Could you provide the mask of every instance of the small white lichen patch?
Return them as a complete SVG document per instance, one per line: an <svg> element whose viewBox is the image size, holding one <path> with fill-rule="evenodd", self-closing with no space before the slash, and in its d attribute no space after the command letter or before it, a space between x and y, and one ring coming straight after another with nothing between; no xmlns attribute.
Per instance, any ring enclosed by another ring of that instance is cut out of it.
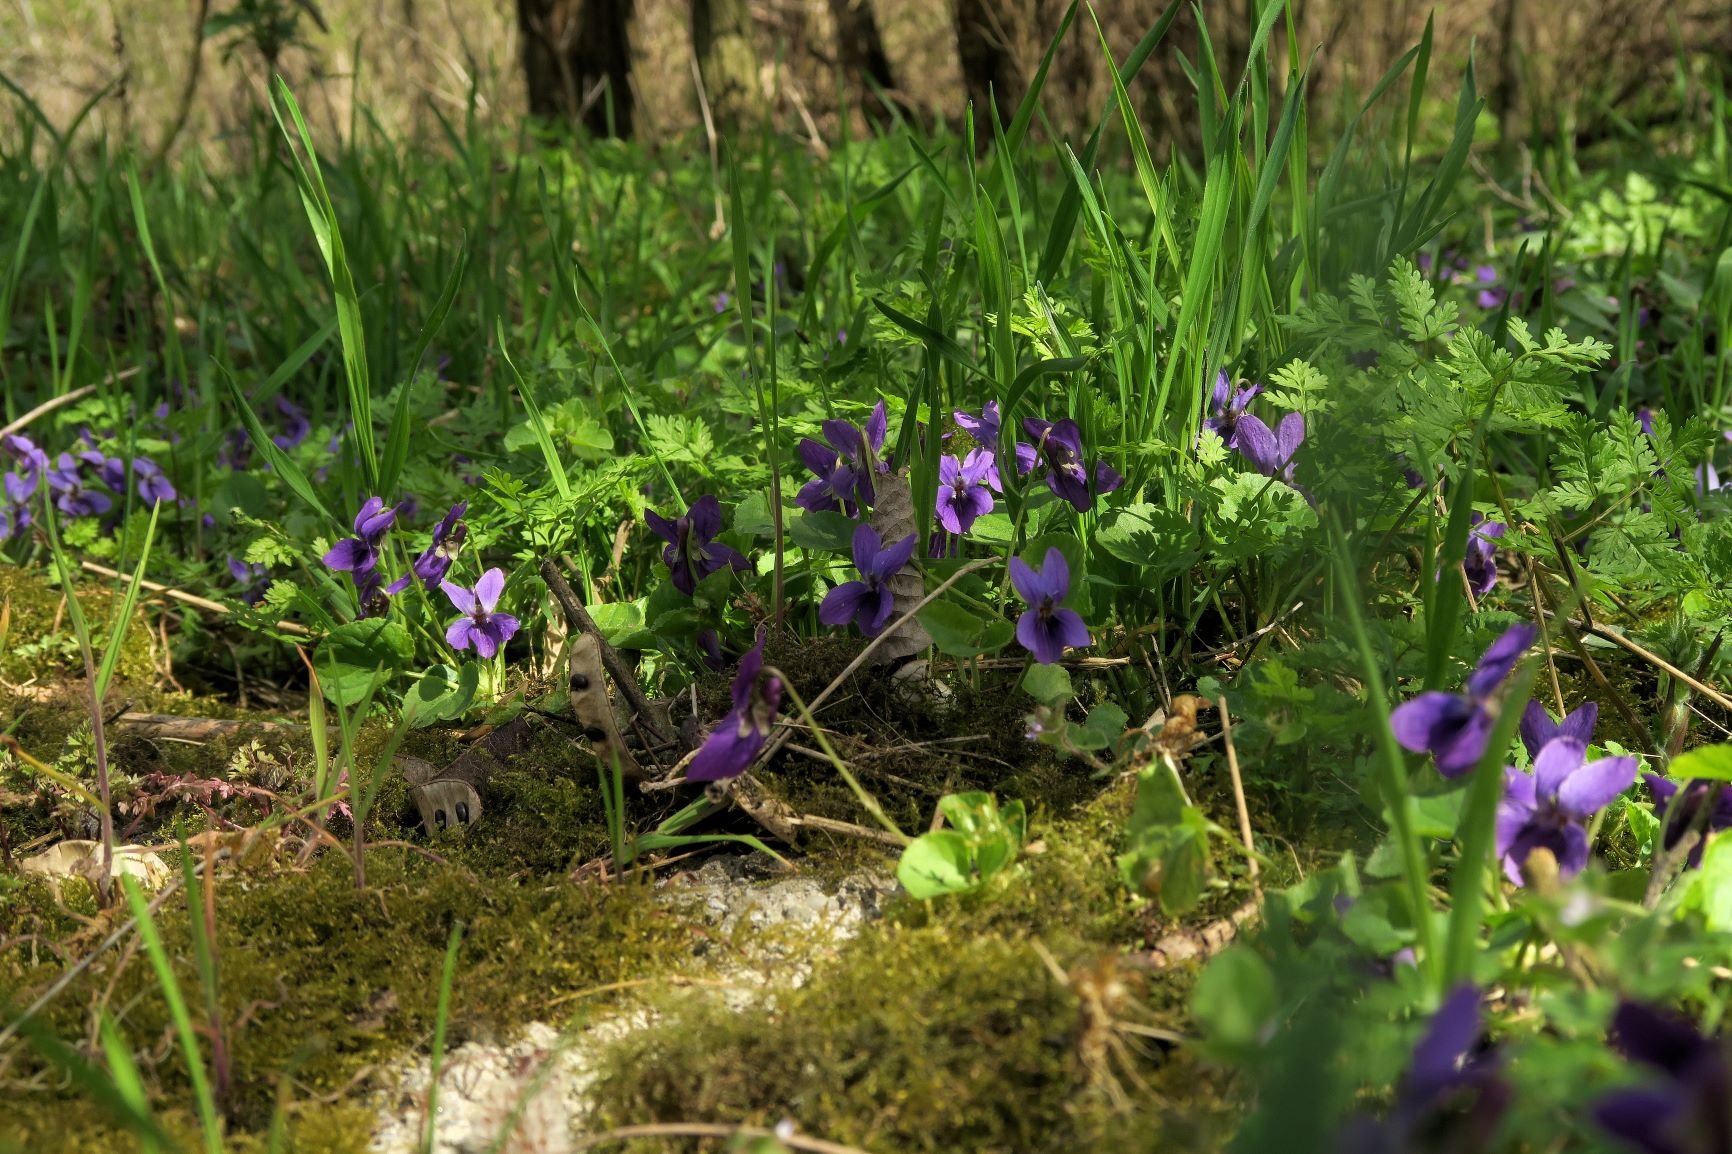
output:
<svg viewBox="0 0 1732 1154"><path fill-rule="evenodd" d="M855 935L866 921L876 917L895 884L886 874L858 873L830 889L807 875L769 872L757 857L715 857L698 869L669 877L660 887L663 900L703 919L717 930L717 942L745 941L749 945L717 951L708 959L714 980L694 988L712 990L732 1010L745 1011L782 989L799 987L807 980L815 962ZM613 1041L653 1024L654 1015L639 1008L576 1026L567 1036L548 1023L532 1022L505 1045L472 1040L453 1048L441 1068L434 1131L434 1154L559 1154L572 1149L589 1113L588 1090L595 1080L599 1056ZM396 1089L377 1098L379 1114L371 1148L379 1154L415 1154L420 1150L432 1073L427 1056L409 1057L385 1076Z"/></svg>

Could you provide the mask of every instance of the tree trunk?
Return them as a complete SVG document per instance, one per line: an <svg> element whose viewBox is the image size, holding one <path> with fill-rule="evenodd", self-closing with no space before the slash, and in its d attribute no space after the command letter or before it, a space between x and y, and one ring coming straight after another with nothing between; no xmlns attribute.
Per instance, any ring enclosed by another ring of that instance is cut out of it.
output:
<svg viewBox="0 0 1732 1154"><path fill-rule="evenodd" d="M1499 16L1497 69L1490 97L1498 128L1498 155L1500 166L1507 171L1514 161L1520 132L1517 123L1517 115L1520 105L1520 0L1503 0Z"/></svg>
<svg viewBox="0 0 1732 1154"><path fill-rule="evenodd" d="M963 76L965 95L974 108L976 145L980 148L989 147L992 140L989 104L996 109L1001 122L1008 123L1020 98L1015 65L1005 40L1005 29L993 10L1002 7L991 0L956 0L954 15L959 62Z"/></svg>
<svg viewBox="0 0 1732 1154"><path fill-rule="evenodd" d="M724 128L733 129L743 117L759 112L761 104L757 62L751 34L752 26L746 0L692 0L692 45L698 60L706 95L713 114Z"/></svg>
<svg viewBox="0 0 1732 1154"><path fill-rule="evenodd" d="M594 135L630 137L633 127L630 30L634 0L517 0L523 66L531 115L551 120L579 121Z"/></svg>
<svg viewBox="0 0 1732 1154"><path fill-rule="evenodd" d="M885 50L871 0L827 0L835 31L839 62L859 101L862 112L870 122L881 125L889 122L891 109L885 106L873 91L874 87L883 91L894 107L906 116L908 108L898 94L893 69Z"/></svg>

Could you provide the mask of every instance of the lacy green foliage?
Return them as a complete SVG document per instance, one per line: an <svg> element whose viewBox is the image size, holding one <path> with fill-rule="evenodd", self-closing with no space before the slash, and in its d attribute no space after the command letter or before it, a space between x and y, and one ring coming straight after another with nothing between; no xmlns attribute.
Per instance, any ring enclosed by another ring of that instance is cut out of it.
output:
<svg viewBox="0 0 1732 1154"><path fill-rule="evenodd" d="M459 981L453 994L451 1037L500 1031L549 1014L549 999L618 981L675 971L690 960L692 937L683 920L657 907L646 888L631 881L604 888L554 880L473 874L461 867L436 865L405 849L380 848L369 855L369 890L355 892L351 868L340 854L321 855L305 872L279 871L249 876L226 873L217 882L218 959L225 1022L246 1024L231 1028L235 1090L228 1109L234 1126L255 1131L268 1123L277 1079L292 1070L299 1097L343 1092L363 1068L423 1043L432 1026L440 969L453 920L466 923ZM78 1036L91 1001L113 982L112 1006L125 1007L120 1026L135 1047L151 1045L168 1029L168 1014L150 969L112 953L101 958L45 1011L47 1023L62 1037ZM0 959L0 999L19 1003L60 971L52 956L15 944ZM197 989L184 906L170 903L161 917L163 937L184 988ZM188 1104L185 1070L177 1059L157 1065L152 1086L156 1104ZM26 1058L9 1076L27 1077L32 1063Z"/></svg>
<svg viewBox="0 0 1732 1154"><path fill-rule="evenodd" d="M1591 337L1576 341L1555 327L1536 340L1521 317L1509 316L1501 338L1463 322L1455 301L1438 298L1433 284L1409 260L1395 260L1383 284L1364 276L1353 276L1345 298L1320 293L1282 321L1298 343L1308 371L1289 369L1281 384L1293 405L1330 383L1329 408L1353 415L1354 433L1361 450L1373 434L1387 439L1393 447L1405 447L1415 466L1441 466L1449 476L1457 469L1448 450L1452 444L1470 433L1489 407L1495 432L1542 432L1566 418L1571 384L1605 360L1611 347Z"/></svg>
<svg viewBox="0 0 1732 1154"><path fill-rule="evenodd" d="M83 661L70 622L64 618L61 591L38 572L0 563L0 605L10 604L10 626L0 644L0 678L13 683L51 683L63 676L83 677ZM133 621L124 640L116 676L120 683L154 684L156 669L142 615ZM99 656L107 640L109 623L119 596L109 587L90 584L79 588L79 600L93 631L92 642Z"/></svg>
<svg viewBox="0 0 1732 1154"><path fill-rule="evenodd" d="M1703 521L1698 514L1698 468L1718 439L1710 422L1693 416L1677 428L1664 412L1652 413L1652 436L1644 432L1634 415L1620 410L1604 428L1584 416L1572 415L1561 427L1552 462L1556 482L1517 507L1533 519L1567 517L1580 527L1574 535L1587 537L1586 568L1606 583L1649 597L1698 594L1697 608L1723 617L1729 610L1726 562L1732 559L1732 534L1724 518ZM1547 549L1549 542L1528 543L1528 549Z"/></svg>

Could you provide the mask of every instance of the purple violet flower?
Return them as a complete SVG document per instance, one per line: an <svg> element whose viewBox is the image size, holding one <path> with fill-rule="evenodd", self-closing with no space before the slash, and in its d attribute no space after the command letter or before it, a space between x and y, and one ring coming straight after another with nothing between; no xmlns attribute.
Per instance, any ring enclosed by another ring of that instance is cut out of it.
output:
<svg viewBox="0 0 1732 1154"><path fill-rule="evenodd" d="M446 633L447 642L457 651L473 647L479 657L490 660L518 630L519 622L513 615L494 612L504 587L505 579L503 571L496 567L484 572L472 590L444 581L440 586L454 607L463 615L449 624Z"/></svg>
<svg viewBox="0 0 1732 1154"><path fill-rule="evenodd" d="M803 437L797 449L800 460L817 476L802 487L795 499L796 504L809 511L840 510L851 517L875 502L872 475L889 471L878 459L887 432L887 415L884 403L880 401L875 407L863 432L844 420L825 420L821 427L828 445Z"/></svg>
<svg viewBox="0 0 1732 1154"><path fill-rule="evenodd" d="M958 428L968 434L987 455L990 468L987 483L994 492L1003 492L1003 487L996 456L1000 437L1001 422L999 402L990 401L985 404L981 415L977 417L961 409L953 410L953 417Z"/></svg>
<svg viewBox="0 0 1732 1154"><path fill-rule="evenodd" d="M1246 410L1255 397L1263 391L1263 384L1237 386L1231 383L1225 370L1220 370L1210 397L1209 415L1202 423L1202 428L1214 431L1230 451L1239 448L1238 425Z"/></svg>
<svg viewBox="0 0 1732 1154"><path fill-rule="evenodd" d="M1016 633L1019 643L1032 654L1038 663L1049 664L1060 661L1067 647L1084 648L1092 643L1085 624L1078 613L1061 605L1069 591L1070 571L1062 552L1056 548L1049 548L1038 573L1016 556L1009 560L1009 574L1017 593L1030 607L1018 620Z"/></svg>
<svg viewBox="0 0 1732 1154"><path fill-rule="evenodd" d="M742 659L732 686L732 709L711 732L688 768L686 779L692 781L716 781L736 777L748 769L764 745L778 715L783 686L777 677L761 677L765 636L761 629L755 645Z"/></svg>
<svg viewBox="0 0 1732 1154"><path fill-rule="evenodd" d="M1237 417L1234 448L1257 473L1280 480L1294 488L1294 471L1297 451L1305 439L1305 423L1303 414L1291 411L1281 419L1273 430L1260 418L1251 413Z"/></svg>
<svg viewBox="0 0 1732 1154"><path fill-rule="evenodd" d="M1519 727L1521 740L1531 759L1537 757L1541 749L1553 739L1561 737L1573 738L1585 745L1591 744L1598 711L1597 703L1587 702L1569 713L1560 721L1554 720L1547 709L1536 701L1530 700L1525 708Z"/></svg>
<svg viewBox="0 0 1732 1154"><path fill-rule="evenodd" d="M50 468L48 455L27 437L21 434L8 434L0 439L0 453L4 453L18 465L23 467L25 475L33 480L38 478Z"/></svg>
<svg viewBox="0 0 1732 1154"><path fill-rule="evenodd" d="M1470 586L1476 597L1483 597L1495 587L1498 577L1496 558L1497 541L1503 538L1508 529L1505 524L1488 520L1475 511L1472 515L1472 527L1467 544L1467 551L1462 564Z"/></svg>
<svg viewBox="0 0 1732 1154"><path fill-rule="evenodd" d="M353 526L356 536L341 540L323 555L322 562L332 570L356 573L376 567L380 542L397 517L397 509L385 507L382 497L373 496L366 501L354 519Z"/></svg>
<svg viewBox="0 0 1732 1154"><path fill-rule="evenodd" d="M278 416L279 432L272 435L272 441L280 448L286 451L295 448L305 440L312 430L306 411L279 394L274 401Z"/></svg>
<svg viewBox="0 0 1732 1154"><path fill-rule="evenodd" d="M1615 799L1634 782L1638 766L1635 757L1614 757L1586 763L1586 744L1572 737L1559 737L1547 743L1535 759L1532 775L1507 767L1504 799L1497 810L1496 841L1498 855L1511 882L1523 885L1521 867L1533 850L1543 847L1553 852L1561 877L1567 879L1583 871L1589 859L1589 841L1584 822Z"/></svg>
<svg viewBox="0 0 1732 1154"><path fill-rule="evenodd" d="M396 593L407 586L407 577L393 584L389 590L381 590L382 580L377 571L381 541L397 517L398 509L385 507L382 498L373 495L362 507L353 523L356 536L341 540L323 555L322 561L330 570L350 573L356 592L360 615L364 617L376 614L382 607L381 593Z"/></svg>
<svg viewBox="0 0 1732 1154"><path fill-rule="evenodd" d="M1603 1130L1642 1154L1719 1154L1732 1148L1732 1116L1727 1113L1727 1102L1732 1093L1732 1068L1728 1064L1725 1044L1718 1039L1704 1037L1693 1024L1636 1002L1621 1003L1611 1022L1616 1047L1628 1058L1659 1074L1658 1083L1613 1091L1601 1097L1592 1108L1593 1117Z"/></svg>
<svg viewBox="0 0 1732 1154"><path fill-rule="evenodd" d="M132 469L137 491L141 499L150 504L173 502L176 498L176 490L157 464L150 459L141 457L133 460Z"/></svg>
<svg viewBox="0 0 1732 1154"><path fill-rule="evenodd" d="M237 599L250 606L257 605L263 598L269 583L269 574L267 566L261 563L253 564L228 556L227 566L234 580L244 588L237 595Z"/></svg>
<svg viewBox="0 0 1732 1154"><path fill-rule="evenodd" d="M3 478L4 501L0 501L0 540L9 540L19 535L32 523L33 517L30 502L38 487L35 476L6 473Z"/></svg>
<svg viewBox="0 0 1732 1154"><path fill-rule="evenodd" d="M23 473L9 472L4 475L3 481L6 499L13 504L25 505L33 498L39 487L39 474L32 472Z"/></svg>
<svg viewBox="0 0 1732 1154"><path fill-rule="evenodd" d="M855 530L852 541L853 560L862 580L846 582L829 590L818 609L820 622L833 627L855 622L867 637L876 636L888 622L894 610L894 598L886 582L907 564L915 548L916 538L912 533L893 544L884 547L876 530L867 524L860 524Z"/></svg>
<svg viewBox="0 0 1732 1154"><path fill-rule="evenodd" d="M1501 307L1509 297L1508 290L1498 285L1498 272L1493 266L1481 265L1475 268L1475 280L1481 287L1478 292L1476 300L1480 309L1489 310Z"/></svg>
<svg viewBox="0 0 1732 1154"><path fill-rule="evenodd" d="M703 665L711 671L718 672L725 667L725 660L717 631L713 629L705 629L697 633L695 640L700 651Z"/></svg>
<svg viewBox="0 0 1732 1154"><path fill-rule="evenodd" d="M463 521L467 508L467 501L453 505L443 519L435 526L429 546L418 555L412 565L413 576L421 580L429 592L439 587L466 540L466 525Z"/></svg>
<svg viewBox="0 0 1732 1154"><path fill-rule="evenodd" d="M939 466L940 482L936 498L937 521L951 534L965 534L978 518L992 511L995 501L989 489L994 466L992 453L984 448L975 448L960 462L955 455L942 456Z"/></svg>
<svg viewBox="0 0 1732 1154"><path fill-rule="evenodd" d="M1486 751L1494 721L1488 706L1491 696L1535 640L1538 631L1532 625L1514 625L1488 648L1465 681L1465 693L1460 695L1428 690L1397 707L1391 714L1391 726L1398 743L1413 752L1431 752L1442 775L1453 779L1472 768Z"/></svg>
<svg viewBox="0 0 1732 1154"><path fill-rule="evenodd" d="M1732 828L1732 786L1705 779L1694 779L1688 782L1681 798L1677 797L1679 785L1675 780L1644 772L1643 777L1654 797L1656 813L1663 816L1665 823L1661 847L1668 852L1674 848L1694 821L1703 806L1712 806L1703 835L1691 848L1686 859L1686 868L1696 868L1701 864L1707 840L1706 834Z"/></svg>
<svg viewBox="0 0 1732 1154"><path fill-rule="evenodd" d="M1067 418L1054 423L1034 418L1023 418L1023 428L1034 444L1020 443L1016 445L1018 473L1026 476L1043 462L1046 467L1045 479L1050 490L1080 513L1092 509L1096 496L1114 491L1122 485L1123 477L1103 461L1097 459L1091 471L1085 468L1081 431L1076 422Z"/></svg>
<svg viewBox="0 0 1732 1154"><path fill-rule="evenodd" d="M953 418L957 426L965 432L982 447L990 449L995 448L999 439L1001 423L1000 409L997 401L988 401L984 407L981 415L977 417L963 410L959 409L953 411Z"/></svg>
<svg viewBox="0 0 1732 1154"><path fill-rule="evenodd" d="M1428 1029L1415 1046L1408 1072L1396 1089L1395 1102L1388 1118L1380 1121L1361 1118L1350 1124L1341 1147L1348 1154L1413 1154L1418 1151L1475 1151L1489 1148L1496 1129L1511 1100L1511 1091L1501 1075L1497 1052L1482 1046L1484 1034L1478 990L1463 985L1449 995L1434 1015Z"/></svg>
<svg viewBox="0 0 1732 1154"><path fill-rule="evenodd" d="M686 514L672 521L646 508L645 520L650 529L667 543L661 557L669 569L674 587L687 596L693 596L698 583L723 568L746 571L751 565L744 556L729 546L713 542L723 527L719 499L711 493L694 502Z"/></svg>
<svg viewBox="0 0 1732 1154"><path fill-rule="evenodd" d="M47 476L51 491L58 494L56 505L63 513L71 517L89 516L108 512L114 507L111 498L105 493L86 487L76 460L69 453L61 452L56 460L55 466L48 471Z"/></svg>

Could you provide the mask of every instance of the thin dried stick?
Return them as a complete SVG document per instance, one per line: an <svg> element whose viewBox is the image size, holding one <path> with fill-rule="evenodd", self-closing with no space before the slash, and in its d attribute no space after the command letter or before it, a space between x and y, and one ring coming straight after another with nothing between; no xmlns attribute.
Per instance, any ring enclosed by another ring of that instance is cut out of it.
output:
<svg viewBox="0 0 1732 1154"><path fill-rule="evenodd" d="M667 732L659 716L652 708L635 677L620 659L617 652L607 641L556 565L551 559L542 561L541 574L566 615L569 627L595 636L603 665L618 690L648 729L654 734L658 742L672 742L676 735Z"/></svg>
<svg viewBox="0 0 1732 1154"><path fill-rule="evenodd" d="M1590 621L1579 623L1565 618L1566 622L1579 631L1609 641L1693 689L1723 708L1732 711L1732 700L1711 686L1673 665L1617 631ZM1546 617L1553 618L1555 614L1547 612Z"/></svg>
<svg viewBox="0 0 1732 1154"><path fill-rule="evenodd" d="M1246 852L1250 878L1257 897L1261 900L1260 868L1254 846L1252 827L1232 733L1228 701L1224 696L1217 701L1217 708L1221 719L1223 740L1243 845Z"/></svg>
<svg viewBox="0 0 1732 1154"><path fill-rule="evenodd" d="M226 616L233 611L226 605L146 579L139 579L139 586L200 610ZM133 580L132 576L91 561L81 561L81 569L110 579ZM304 636L311 636L311 630L295 622L279 621L274 624L279 631Z"/></svg>
<svg viewBox="0 0 1732 1154"><path fill-rule="evenodd" d="M1560 616L1542 608L1548 618L1560 621L1568 627L1565 631L1566 639L1586 669L1598 690L1605 695L1634 734L1646 737L1649 752L1663 759L1663 754L1644 723L1616 687L1612 685L1581 641L1581 634L1593 631L1592 623L1581 625L1564 616ZM1542 601L1549 600L1543 586L1535 584L1535 597Z"/></svg>
<svg viewBox="0 0 1732 1154"><path fill-rule="evenodd" d="M47 400L31 409L9 424L0 427L0 437L19 432L37 419L57 409L80 400L96 392L97 386L93 384L81 387ZM116 381L136 373L138 369L132 369L116 375L111 380Z"/></svg>
<svg viewBox="0 0 1732 1154"><path fill-rule="evenodd" d="M881 843L900 849L906 845L905 840L886 831L876 830L843 821L815 815L803 815L787 819L790 825Z"/></svg>
<svg viewBox="0 0 1732 1154"><path fill-rule="evenodd" d="M1281 626L1303 607L1304 601L1298 601L1286 611L1260 628L1219 649L1203 651L1199 659L1218 663L1226 658L1242 647L1255 642Z"/></svg>

